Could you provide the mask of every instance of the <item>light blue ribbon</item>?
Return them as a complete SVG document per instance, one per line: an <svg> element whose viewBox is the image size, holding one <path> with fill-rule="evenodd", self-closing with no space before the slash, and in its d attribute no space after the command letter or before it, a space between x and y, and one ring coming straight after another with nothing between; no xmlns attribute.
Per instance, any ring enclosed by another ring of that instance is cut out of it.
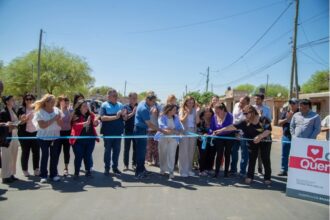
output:
<svg viewBox="0 0 330 220"><path fill-rule="evenodd" d="M52 136L30 137L7 137L7 139L12 140L18 140L39 139L46 139L50 140L61 139L153 139L156 137L153 135L119 135L115 136ZM214 146L213 141L214 139L235 140L253 141L253 139L246 138L240 137L240 138L224 136L206 135L200 135L192 132L188 132L184 135L162 135L157 138L196 138L200 137L202 141L202 150L206 149L207 143L207 139L211 137L210 146ZM262 142L274 142L291 143L291 141L273 140L262 140Z"/></svg>

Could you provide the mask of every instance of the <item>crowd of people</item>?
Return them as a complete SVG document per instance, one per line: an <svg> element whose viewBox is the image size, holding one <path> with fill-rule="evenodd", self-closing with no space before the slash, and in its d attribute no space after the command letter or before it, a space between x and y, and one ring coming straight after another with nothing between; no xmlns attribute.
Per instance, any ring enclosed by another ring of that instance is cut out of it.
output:
<svg viewBox="0 0 330 220"><path fill-rule="evenodd" d="M213 96L209 105L200 106L193 97L187 96L179 107L175 95L170 95L163 106L157 102L157 97L154 92L148 92L145 99L138 103L138 95L133 92L129 94L129 103L124 105L118 101L118 92L113 89L107 92L107 100L101 106L99 114L93 113L83 95L79 93L75 95L71 105L69 98L64 95L57 97L48 93L37 101L33 94L25 94L21 105L16 112L14 97L9 95L1 97L5 107L0 111L0 126L1 172L2 182L8 184L18 180L15 176L19 145L21 148L21 166L23 174L27 177L31 175L39 176L41 184L50 181L61 181L58 171L59 158L62 151L64 158L64 167L63 176L69 175L69 168L71 147L74 154L74 163L73 178L78 179L80 174L82 161L84 165L86 177L93 176L93 153L96 142L103 141L104 145L104 175L108 176L111 172L117 176L131 168L135 171L135 177L139 180L148 178L149 174L144 164L159 166L161 175L168 175L170 179L176 178L174 172L177 166L180 177L186 177L199 175L218 178L223 167L223 178L239 175L245 178L245 183L250 184L254 178L256 165L259 173L263 175L265 184L271 184L272 171L271 167L272 125L272 110L263 103L264 99L264 94L257 94L253 96L255 104L251 105L249 96L241 97L238 103L234 105L233 112L229 112L225 104L219 101L219 97ZM289 106L283 109L278 124L283 127L281 169L280 176L287 176L291 137L311 138L315 139L321 130L321 120L319 115L311 110L311 102L307 100L298 100L293 98L289 100ZM124 140L123 171L118 168L122 140ZM329 116L322 121L322 131L329 132ZM28 161L32 151L33 173L29 172ZM99 138L97 131L100 125L100 133L105 138ZM198 172L194 168L194 164L198 164ZM122 134L127 138L121 139ZM133 138L140 135L144 137ZM132 147L133 153L129 154Z"/></svg>

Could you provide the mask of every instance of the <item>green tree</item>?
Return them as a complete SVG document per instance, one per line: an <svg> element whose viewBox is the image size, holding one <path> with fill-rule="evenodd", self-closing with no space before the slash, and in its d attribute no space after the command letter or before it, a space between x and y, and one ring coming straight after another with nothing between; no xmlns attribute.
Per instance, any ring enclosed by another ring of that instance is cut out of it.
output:
<svg viewBox="0 0 330 220"><path fill-rule="evenodd" d="M266 97L287 97L288 95L288 89L286 87L279 84L269 84L267 88L266 95ZM259 91L260 88L266 88L266 85L264 84L260 84L256 89L256 91Z"/></svg>
<svg viewBox="0 0 330 220"><path fill-rule="evenodd" d="M113 88L109 87L110 86L100 86L98 87L94 87L90 89L89 94L91 96L99 94L98 95L106 96L108 91Z"/></svg>
<svg viewBox="0 0 330 220"><path fill-rule="evenodd" d="M311 93L320 92L329 91L329 79L330 77L329 70L325 70L323 71L318 71L313 74L307 82L302 85L302 92L305 93Z"/></svg>
<svg viewBox="0 0 330 220"><path fill-rule="evenodd" d="M147 97L147 93L145 90L144 92L138 93L138 99L139 101L143 100Z"/></svg>
<svg viewBox="0 0 330 220"><path fill-rule="evenodd" d="M194 92L190 92L185 96L190 96L194 98L198 103L202 105L206 105L209 104L212 98L215 94L211 92L207 92L201 93L197 91L192 91Z"/></svg>
<svg viewBox="0 0 330 220"><path fill-rule="evenodd" d="M256 88L254 85L250 84L243 84L239 85L234 88L235 90L246 91L250 94L254 92Z"/></svg>
<svg viewBox="0 0 330 220"><path fill-rule="evenodd" d="M54 47L44 47L41 54L41 74L40 79L42 92L56 95L65 94L71 97L75 92L80 92L87 96L89 88L93 85L95 80L90 74L91 70L86 61L82 58L66 51L62 48ZM21 57L19 57L10 62L8 66L5 68L4 75L6 85L5 89L5 93L19 96L27 92L33 92L36 90L37 76L37 50L34 50ZM32 74L32 66L35 68Z"/></svg>

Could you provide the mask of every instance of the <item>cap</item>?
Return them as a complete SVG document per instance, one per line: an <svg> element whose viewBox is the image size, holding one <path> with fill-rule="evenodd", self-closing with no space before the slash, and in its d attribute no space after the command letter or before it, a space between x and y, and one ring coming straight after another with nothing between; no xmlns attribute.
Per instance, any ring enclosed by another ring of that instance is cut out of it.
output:
<svg viewBox="0 0 330 220"><path fill-rule="evenodd" d="M289 104L298 104L299 103L298 99L294 98L292 98L289 100Z"/></svg>
<svg viewBox="0 0 330 220"><path fill-rule="evenodd" d="M10 100L10 99L14 97L11 95L6 95L8 96L3 96L2 99L3 103L6 104L6 102Z"/></svg>
<svg viewBox="0 0 330 220"><path fill-rule="evenodd" d="M311 106L311 101L307 99L302 99L301 101L300 99L300 104L307 105Z"/></svg>

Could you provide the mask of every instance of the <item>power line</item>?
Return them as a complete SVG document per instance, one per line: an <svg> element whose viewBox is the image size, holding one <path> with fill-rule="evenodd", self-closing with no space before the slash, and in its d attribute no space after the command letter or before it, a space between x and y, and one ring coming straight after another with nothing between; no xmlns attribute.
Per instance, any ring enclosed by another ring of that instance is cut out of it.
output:
<svg viewBox="0 0 330 220"><path fill-rule="evenodd" d="M265 8L271 7L277 4L285 2L287 2L282 0L283 1L272 2L274 3L269 4L256 8L230 15L222 17L211 19L199 21L197 22L180 25L167 27L163 28L154 29L139 31L129 32L127 33L133 34L137 34L148 33L157 32L168 31L177 29L181 29L204 24L216 22L231 18L239 16L261 10Z"/></svg>
<svg viewBox="0 0 330 220"><path fill-rule="evenodd" d="M315 56L319 58L321 62L322 61L324 63L328 63L324 60L323 59L320 55L319 57L319 55L314 49L313 47L310 47L311 51L313 52ZM304 36L307 41L307 42L311 42L310 41L307 35L303 26L301 25L300 24L301 28L302 32L303 32Z"/></svg>
<svg viewBox="0 0 330 220"><path fill-rule="evenodd" d="M240 56L238 58L228 65L221 69L222 71L227 69L241 60L259 43L267 34L275 25L285 13L290 7L293 3L294 2L290 2L289 4L281 13L275 20L266 30L249 48Z"/></svg>
<svg viewBox="0 0 330 220"><path fill-rule="evenodd" d="M328 65L324 63L317 60L311 56L304 52L300 50L297 50L304 55L309 58L316 63L321 65L325 67L328 67Z"/></svg>
<svg viewBox="0 0 330 220"><path fill-rule="evenodd" d="M255 70L244 75L243 76L229 82L221 84L212 84L216 87L222 87L236 83L243 80L259 74L273 66L279 63L289 57L290 53L290 50L287 50L287 51L283 53L279 56L273 59L268 63L256 69ZM322 45L320 44L328 43L329 41L329 36L328 36L306 43L302 44L298 46L297 45L297 49L302 49L311 46Z"/></svg>
<svg viewBox="0 0 330 220"><path fill-rule="evenodd" d="M259 74L268 69L274 65L282 61L287 58L290 54L290 52L288 51L282 54L282 55L278 57L273 61L253 71L246 74L241 77L231 81L230 82L218 85L214 85L214 86L221 87L227 86L240 81L251 77Z"/></svg>
<svg viewBox="0 0 330 220"><path fill-rule="evenodd" d="M328 11L326 10L324 10L302 21L300 24L306 24L310 22L318 20L320 17L328 13ZM284 32L276 38L268 43L264 46L257 51L259 51L266 48L267 47L274 44L274 43L278 41L288 34L294 29L292 28L290 28L290 29L285 32ZM231 64L232 67L234 64ZM236 64L237 63L239 62L234 63ZM229 68L228 66L227 70ZM256 54L255 52L254 54ZM223 68L222 70L224 70ZM221 73L223 73L222 71Z"/></svg>

